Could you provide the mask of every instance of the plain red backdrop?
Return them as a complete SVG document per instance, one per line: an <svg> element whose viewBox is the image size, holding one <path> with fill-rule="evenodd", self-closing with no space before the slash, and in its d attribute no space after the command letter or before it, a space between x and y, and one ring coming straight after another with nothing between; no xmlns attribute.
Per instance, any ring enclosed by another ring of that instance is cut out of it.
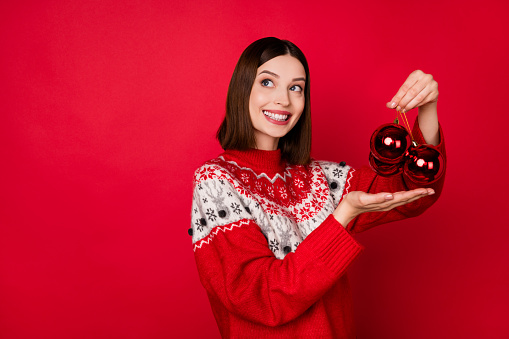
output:
<svg viewBox="0 0 509 339"><path fill-rule="evenodd" d="M0 338L219 338L219 333L197 273L189 235L193 171L203 162L222 151L213 137L223 115L228 82L239 55L248 44L265 35L293 40L306 54L311 68L314 158L347 162L356 167L367 163L369 136L378 125L392 120L392 112L384 107L410 72L418 68L434 75L439 83L439 117L445 131L449 163L445 189L440 201L421 217L378 227L356 237L367 248L350 270L359 338L509 338L509 292L507 198L506 111L508 68L507 18L509 9L506 1L302 1L94 1L4 1L0 6L0 146Z"/></svg>

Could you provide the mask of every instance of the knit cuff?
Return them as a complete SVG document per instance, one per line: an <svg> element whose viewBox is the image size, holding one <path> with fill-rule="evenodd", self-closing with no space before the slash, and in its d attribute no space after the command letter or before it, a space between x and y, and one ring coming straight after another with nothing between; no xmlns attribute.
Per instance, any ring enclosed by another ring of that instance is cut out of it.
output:
<svg viewBox="0 0 509 339"><path fill-rule="evenodd" d="M331 271L335 276L339 276L344 271L363 248L332 215L326 218L322 224L310 234L306 238L307 244L312 250Z"/></svg>

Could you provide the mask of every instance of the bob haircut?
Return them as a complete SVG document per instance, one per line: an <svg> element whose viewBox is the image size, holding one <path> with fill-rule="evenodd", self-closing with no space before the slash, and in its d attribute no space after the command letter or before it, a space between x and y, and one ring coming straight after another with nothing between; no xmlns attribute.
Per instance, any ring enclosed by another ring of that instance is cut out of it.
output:
<svg viewBox="0 0 509 339"><path fill-rule="evenodd" d="M294 165L307 165L310 161L311 139L310 92L310 84L308 63L302 51L292 42L272 37L266 37L258 40L249 45L242 53L234 70L228 89L226 104L226 115L217 132L216 136L224 150L230 149L243 150L256 147L254 132L249 110L249 101L252 88L256 75L257 69L266 62L278 56L289 55L299 60L305 69L306 77L306 82L304 90L305 104L302 115L294 127L284 136L279 139L278 147L281 151L281 158Z"/></svg>

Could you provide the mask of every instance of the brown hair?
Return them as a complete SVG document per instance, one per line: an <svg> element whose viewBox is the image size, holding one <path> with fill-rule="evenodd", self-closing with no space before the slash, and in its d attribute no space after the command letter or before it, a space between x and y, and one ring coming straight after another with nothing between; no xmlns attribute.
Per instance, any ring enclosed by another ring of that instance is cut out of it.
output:
<svg viewBox="0 0 509 339"><path fill-rule="evenodd" d="M300 49L292 42L272 37L267 37L255 41L246 48L240 57L234 70L229 86L226 104L226 115L217 132L216 136L224 150L230 149L243 150L255 147L256 143L252 124L249 112L249 100L257 69L266 62L278 56L289 55L299 60L305 69L306 77L306 85L304 86L305 104L302 115L295 126L284 136L280 138L278 146L281 150L282 158L291 164L304 165L310 162L311 138L309 69L306 58Z"/></svg>

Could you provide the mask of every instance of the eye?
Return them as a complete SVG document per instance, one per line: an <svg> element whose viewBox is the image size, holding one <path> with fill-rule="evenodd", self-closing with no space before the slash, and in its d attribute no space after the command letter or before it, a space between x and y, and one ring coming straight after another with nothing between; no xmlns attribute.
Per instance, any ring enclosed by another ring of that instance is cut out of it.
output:
<svg viewBox="0 0 509 339"><path fill-rule="evenodd" d="M267 87L274 87L274 85L272 81L268 79L265 79L261 81L262 86Z"/></svg>
<svg viewBox="0 0 509 339"><path fill-rule="evenodd" d="M302 91L302 87L298 85L295 85L291 87L290 90L291 91L301 92Z"/></svg>

